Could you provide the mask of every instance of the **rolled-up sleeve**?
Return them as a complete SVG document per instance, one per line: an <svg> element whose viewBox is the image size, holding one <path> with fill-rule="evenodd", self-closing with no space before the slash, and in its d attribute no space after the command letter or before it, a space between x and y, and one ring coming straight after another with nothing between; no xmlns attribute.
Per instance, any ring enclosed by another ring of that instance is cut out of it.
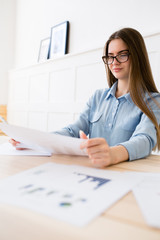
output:
<svg viewBox="0 0 160 240"><path fill-rule="evenodd" d="M156 129L154 125L150 119L144 114L142 114L141 120L139 124L137 126L131 137L128 141L119 144L122 145L127 149L127 150L129 154L129 160L131 160L143 158L149 155L155 146L157 142L157 138ZM160 109L155 103L152 99L150 105L152 110L157 120L158 124L160 124ZM158 97L156 98L157 102L159 102L160 98Z"/></svg>

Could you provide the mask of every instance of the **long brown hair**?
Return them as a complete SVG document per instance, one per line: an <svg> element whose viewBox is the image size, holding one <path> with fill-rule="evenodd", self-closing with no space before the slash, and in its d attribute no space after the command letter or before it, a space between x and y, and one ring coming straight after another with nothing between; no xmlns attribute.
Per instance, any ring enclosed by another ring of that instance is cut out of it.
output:
<svg viewBox="0 0 160 240"><path fill-rule="evenodd" d="M160 128L155 116L146 98L146 93L152 98L155 103L160 107L157 101L151 97L152 92L159 92L156 87L153 77L150 64L149 59L144 40L141 34L137 30L130 28L124 28L112 34L106 43L104 49L104 55L108 57L108 47L110 42L115 39L121 39L127 44L131 59L131 64L129 76L129 89L130 95L133 101L148 117L154 124L157 131L157 146L160 151ZM106 69L108 84L110 88L117 80L112 73L106 64Z"/></svg>

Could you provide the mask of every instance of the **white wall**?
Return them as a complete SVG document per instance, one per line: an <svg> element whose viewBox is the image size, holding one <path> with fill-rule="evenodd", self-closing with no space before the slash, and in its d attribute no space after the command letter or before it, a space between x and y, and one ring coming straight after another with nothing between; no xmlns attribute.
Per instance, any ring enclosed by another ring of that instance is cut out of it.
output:
<svg viewBox="0 0 160 240"><path fill-rule="evenodd" d="M7 96L8 82L8 70L13 67L14 44L15 30L15 22L16 4L16 0L0 0L0 104L6 104L7 102L8 94Z"/></svg>
<svg viewBox="0 0 160 240"><path fill-rule="evenodd" d="M105 74L105 68L101 58L102 48L100 48L78 54L69 54L64 57L50 60L47 62L36 64L30 67L10 71L9 88L8 115L7 122L17 125L47 131L53 131L63 127L75 120L83 108L86 102L96 89L101 88L105 88L107 85Z"/></svg>
<svg viewBox="0 0 160 240"><path fill-rule="evenodd" d="M51 27L66 20L70 21L70 31L69 52L74 53L85 50L103 46L109 35L114 31L122 27L133 27L140 31L144 35L154 32L160 32L160 16L159 12L160 8L160 0L116 0L112 1L108 0L17 0L17 11L16 34L16 44L15 63L15 67L20 67L36 63L38 55L40 40L49 36Z"/></svg>
<svg viewBox="0 0 160 240"><path fill-rule="evenodd" d="M50 31L51 27L66 20L70 21L69 53L75 53L89 49L93 49L98 47L102 47L110 34L114 31L122 27L133 27L140 31L144 35L154 32L160 32L160 13L159 15L160 4L160 0L116 0L112 1L108 0L0 0L0 81L0 104L7 104L7 96L8 82L7 73L9 69L15 68L19 68L30 65L35 64L38 56L40 41L50 35Z"/></svg>

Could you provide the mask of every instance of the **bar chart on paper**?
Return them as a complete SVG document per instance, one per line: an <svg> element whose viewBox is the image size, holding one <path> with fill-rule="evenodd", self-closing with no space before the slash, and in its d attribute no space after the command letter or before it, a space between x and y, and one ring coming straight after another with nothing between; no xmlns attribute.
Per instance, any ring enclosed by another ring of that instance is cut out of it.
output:
<svg viewBox="0 0 160 240"><path fill-rule="evenodd" d="M78 177L82 177L82 179L78 180L78 183L89 183L90 186L93 185L93 190L95 190L99 188L111 180L109 179L107 179L93 176L87 175L86 175L82 173L75 172L74 175L75 173Z"/></svg>
<svg viewBox="0 0 160 240"><path fill-rule="evenodd" d="M35 171L30 179L32 179L32 181L22 184L17 188L17 192L18 196L24 199L35 202L46 202L49 207L50 203L53 206L54 203L57 208L71 208L78 206L83 205L89 201L89 196L105 184L112 180L103 178L88 175L78 172L73 172L62 177L59 182L55 182L54 177L47 174L49 172L44 169L40 169L42 170ZM46 176L51 180L52 184L48 182L49 183L40 183L39 178L46 179ZM33 180L33 176L37 176L37 181L35 177ZM65 179L62 181L63 177ZM38 179L38 184L37 182Z"/></svg>
<svg viewBox="0 0 160 240"><path fill-rule="evenodd" d="M128 179L121 179L119 173L115 173L113 177L111 173L105 171L105 177L101 175L102 171L95 170L93 171L89 168L83 168L79 166L67 165L52 163L47 163L38 167L25 171L1 181L0 186L0 202L6 203L30 210L38 212L54 218L56 218L78 226L83 226L89 223L94 218L100 214L108 207L120 198L130 190L132 184L130 185ZM119 176L116 181L115 176ZM108 173L110 177L107 177Z"/></svg>

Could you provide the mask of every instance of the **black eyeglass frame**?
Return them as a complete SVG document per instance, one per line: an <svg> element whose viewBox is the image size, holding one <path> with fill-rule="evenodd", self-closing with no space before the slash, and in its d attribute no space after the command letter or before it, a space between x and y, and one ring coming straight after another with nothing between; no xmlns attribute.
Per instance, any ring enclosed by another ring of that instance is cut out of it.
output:
<svg viewBox="0 0 160 240"><path fill-rule="evenodd" d="M129 58L130 53L129 52L127 53L120 53L115 56L102 56L102 61L103 59L104 64L109 65L111 65L114 61L115 58L117 62L122 63L127 62ZM117 59L117 55L118 57L120 55L126 55L127 56L127 60L121 62ZM106 61L108 57L111 57L112 58L112 62L108 64L108 63L105 62L105 59Z"/></svg>

